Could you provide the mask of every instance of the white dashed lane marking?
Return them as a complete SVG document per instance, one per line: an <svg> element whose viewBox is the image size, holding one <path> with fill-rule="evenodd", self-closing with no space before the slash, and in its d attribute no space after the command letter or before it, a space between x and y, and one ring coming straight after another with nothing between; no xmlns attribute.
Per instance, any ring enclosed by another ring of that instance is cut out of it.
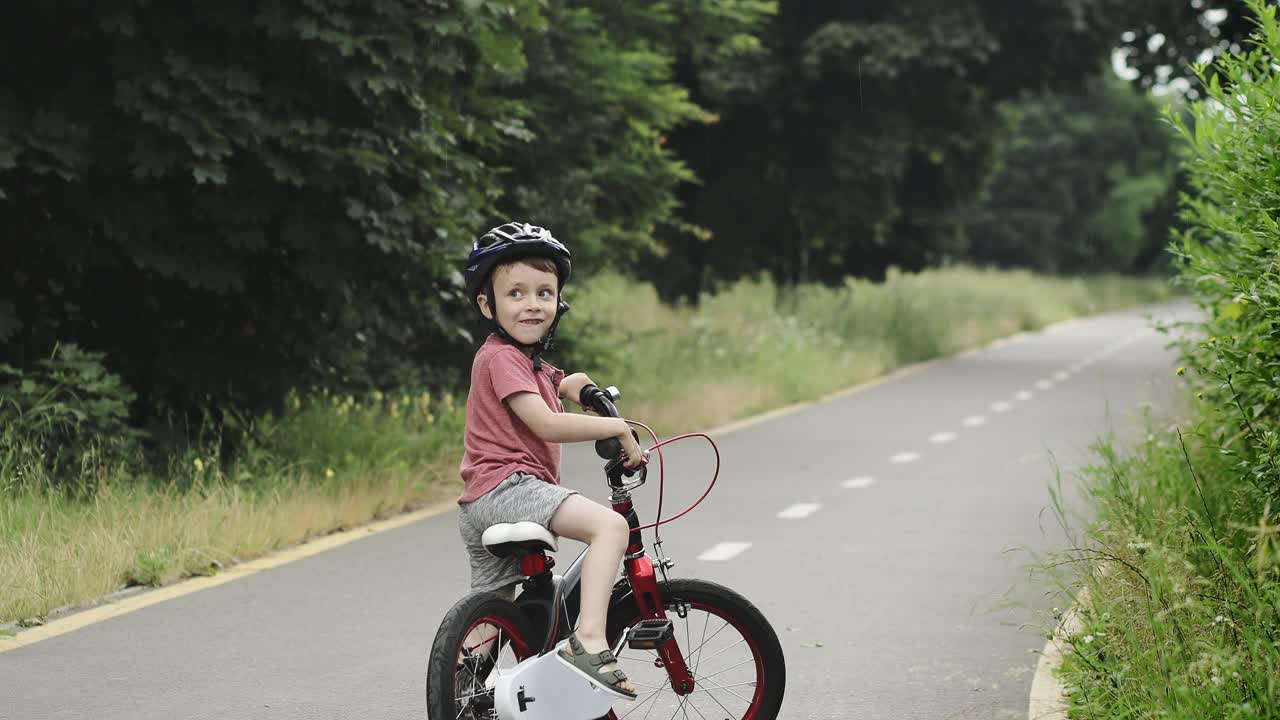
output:
<svg viewBox="0 0 1280 720"><path fill-rule="evenodd" d="M1054 380L1060 382L1068 380L1070 376L1069 372L1063 371L1059 371L1054 373Z"/></svg>
<svg viewBox="0 0 1280 720"><path fill-rule="evenodd" d="M956 433L944 431L936 433L929 438L929 443L940 444L944 444L950 442L956 438Z"/></svg>
<svg viewBox="0 0 1280 720"><path fill-rule="evenodd" d="M714 546L696 557L700 561L721 561L728 560L738 555L750 547L752 543L746 542L723 542Z"/></svg>
<svg viewBox="0 0 1280 720"><path fill-rule="evenodd" d="M1005 412L1011 409L1010 403L1003 401L997 401L990 406L990 409L995 412Z"/></svg>
<svg viewBox="0 0 1280 720"><path fill-rule="evenodd" d="M875 483L875 478L868 476L860 476L846 480L841 483L842 487L849 489L862 489L870 486Z"/></svg>
<svg viewBox="0 0 1280 720"><path fill-rule="evenodd" d="M976 415L965 417L962 423L965 427L977 427L985 424L986 420L985 416Z"/></svg>
<svg viewBox="0 0 1280 720"><path fill-rule="evenodd" d="M1042 379L1035 382L1035 387L1040 390L1047 390L1051 388L1053 384L1052 381L1046 379Z"/></svg>
<svg viewBox="0 0 1280 720"><path fill-rule="evenodd" d="M1015 395L1015 399L1024 401L1033 398L1033 393L1028 390L1019 390Z"/></svg>
<svg viewBox="0 0 1280 720"><path fill-rule="evenodd" d="M799 519L807 517L820 509L821 505L817 503L798 503L787 508L777 514L777 517L781 519Z"/></svg>
<svg viewBox="0 0 1280 720"><path fill-rule="evenodd" d="M890 458L890 462L897 464L908 463L913 462L919 459L919 454L914 452L903 452L896 454Z"/></svg>

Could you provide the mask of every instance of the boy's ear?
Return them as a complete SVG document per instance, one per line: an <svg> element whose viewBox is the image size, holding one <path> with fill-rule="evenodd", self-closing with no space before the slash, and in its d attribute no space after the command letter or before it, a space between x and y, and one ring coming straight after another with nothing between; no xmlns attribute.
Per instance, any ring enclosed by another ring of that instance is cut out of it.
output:
<svg viewBox="0 0 1280 720"><path fill-rule="evenodd" d="M481 312L484 317L490 320L494 319L493 313L488 303L488 298L486 293L481 293L477 296L476 300L479 306Z"/></svg>

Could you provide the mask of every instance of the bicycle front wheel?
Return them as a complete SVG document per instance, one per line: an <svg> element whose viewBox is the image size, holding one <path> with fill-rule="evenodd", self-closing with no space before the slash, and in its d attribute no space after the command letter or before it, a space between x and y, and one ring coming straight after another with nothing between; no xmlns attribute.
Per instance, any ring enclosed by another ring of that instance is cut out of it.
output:
<svg viewBox="0 0 1280 720"><path fill-rule="evenodd" d="M695 691L681 697L672 688L669 675L656 651L622 648L618 664L639 690L636 701L616 703L610 720L628 718L724 718L728 720L775 720L781 706L785 688L785 659L775 632L759 609L735 591L716 583L693 579L676 579L658 585L667 616L673 622L677 644L694 679ZM639 611L632 602L612 603L607 630L611 645L628 628L640 622Z"/></svg>
<svg viewBox="0 0 1280 720"><path fill-rule="evenodd" d="M486 592L468 595L453 606L444 618L433 643L428 662L426 684L427 720L491 720L494 716L494 668L509 669L536 652L528 621L518 606L498 594Z"/></svg>

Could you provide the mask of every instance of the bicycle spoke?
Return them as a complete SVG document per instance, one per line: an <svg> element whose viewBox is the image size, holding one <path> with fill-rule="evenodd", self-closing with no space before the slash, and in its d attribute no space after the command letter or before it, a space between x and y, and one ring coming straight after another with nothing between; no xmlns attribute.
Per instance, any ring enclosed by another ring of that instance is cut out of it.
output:
<svg viewBox="0 0 1280 720"><path fill-rule="evenodd" d="M756 681L746 681L739 683L734 683L726 685L711 685L710 688L696 687L693 693L702 692L706 692L710 693L713 690L723 690L728 691L729 688L736 687L756 687Z"/></svg>
<svg viewBox="0 0 1280 720"><path fill-rule="evenodd" d="M705 692L714 700L714 695L710 694L712 689L727 692L750 706L750 700L746 699L729 689L728 688L740 685L752 685L755 683L742 683L738 684L725 686L714 686L713 688L705 689L695 689L695 692ZM720 703L717 699L716 703Z"/></svg>
<svg viewBox="0 0 1280 720"><path fill-rule="evenodd" d="M670 720L674 720L677 714L681 713L685 704L687 700L688 696L681 697L681 702L677 707ZM684 717L688 717L687 713L688 712L684 713Z"/></svg>
<svg viewBox="0 0 1280 720"><path fill-rule="evenodd" d="M698 716L704 720L706 720L705 716L701 712L696 706L696 705L692 700L692 695L686 697L690 698L689 699L688 706L692 708L698 715Z"/></svg>
<svg viewBox="0 0 1280 720"><path fill-rule="evenodd" d="M702 642L694 652L697 652L725 629L732 626L726 620L724 625L719 629L709 638L705 638L705 628L704 631L704 639Z"/></svg>
<svg viewBox="0 0 1280 720"><path fill-rule="evenodd" d="M743 638L731 645L724 648L712 655L704 659L710 660L730 649L746 642L745 638ZM695 675L702 659L705 658L699 658L698 663L693 670Z"/></svg>
<svg viewBox="0 0 1280 720"><path fill-rule="evenodd" d="M720 702L718 698L708 692L707 695L709 697L723 710L728 714L732 715L731 711L730 711ZM730 694L733 694L740 699L743 699L731 691L730 690ZM749 708L749 702L748 705Z"/></svg>
<svg viewBox="0 0 1280 720"><path fill-rule="evenodd" d="M638 682L631 678L632 683L638 688L652 689L659 690L663 688L663 685L652 685Z"/></svg>
<svg viewBox="0 0 1280 720"><path fill-rule="evenodd" d="M700 651L702 646L701 644L695 652L697 653L694 663L693 673L696 673L701 660L701 655ZM711 615L710 613L704 613L705 617L704 621L703 638L706 638L706 631ZM686 619L686 627L687 641L688 639L688 624ZM691 647L692 645L690 640L685 647ZM705 640L703 644L705 646Z"/></svg>
<svg viewBox="0 0 1280 720"><path fill-rule="evenodd" d="M686 615L683 643L680 650L695 686L692 693L677 695L671 686L670 668L660 661L660 654L655 651L641 653L619 654L618 661L628 663L637 669L627 671L641 696L625 712L619 711L618 720L648 720L652 717L691 720L735 720L754 707L759 681L754 664L758 662L757 653L749 638L730 620L711 610L696 608L705 615L700 631L695 627L697 620ZM715 647L727 628L733 628L733 633L727 636L722 647ZM705 712L698 702L698 693L704 693L701 704L706 705L710 712ZM711 621L713 615L722 621L720 626L712 628ZM707 665L711 672L701 676L702 665ZM712 667L726 661L728 667L716 668ZM663 673L660 683L657 675L646 673Z"/></svg>
<svg viewBox="0 0 1280 720"><path fill-rule="evenodd" d="M710 675L705 676L697 679L705 680L733 669L741 666L745 664L754 662L754 658L749 658L749 659L719 671Z"/></svg>
<svg viewBox="0 0 1280 720"><path fill-rule="evenodd" d="M654 707L656 707L659 694L669 683L669 679L668 682L651 693L644 700L640 700L638 704L635 705L617 720L622 720L651 700L652 700L649 710L644 717L647 720Z"/></svg>

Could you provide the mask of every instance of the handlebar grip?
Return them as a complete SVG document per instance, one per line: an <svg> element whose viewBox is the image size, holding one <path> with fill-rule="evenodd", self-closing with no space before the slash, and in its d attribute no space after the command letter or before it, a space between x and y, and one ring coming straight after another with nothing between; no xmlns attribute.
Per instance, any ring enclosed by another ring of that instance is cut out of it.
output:
<svg viewBox="0 0 1280 720"><path fill-rule="evenodd" d="M613 460L622 456L624 452L621 442L615 437L595 441L595 446L598 456L607 460ZM639 437L636 430L632 427L631 432L637 443L639 443Z"/></svg>
<svg viewBox="0 0 1280 720"><path fill-rule="evenodd" d="M594 384L587 384L580 390L580 394L578 399L580 404L585 408L594 408L596 395L602 391Z"/></svg>
<svg viewBox="0 0 1280 720"><path fill-rule="evenodd" d="M580 392L579 402L584 407L590 408L603 417L620 417L611 398L619 394L616 388L610 388L606 391L593 384L589 384L584 386ZM622 456L623 450L621 442L615 437L595 441L595 448L599 457L606 460L614 460ZM632 428L633 437L639 442L638 433Z"/></svg>
<svg viewBox="0 0 1280 720"><path fill-rule="evenodd" d="M612 460L616 459L622 455L623 449L620 441L615 437L595 441L595 448L599 457L606 460Z"/></svg>

